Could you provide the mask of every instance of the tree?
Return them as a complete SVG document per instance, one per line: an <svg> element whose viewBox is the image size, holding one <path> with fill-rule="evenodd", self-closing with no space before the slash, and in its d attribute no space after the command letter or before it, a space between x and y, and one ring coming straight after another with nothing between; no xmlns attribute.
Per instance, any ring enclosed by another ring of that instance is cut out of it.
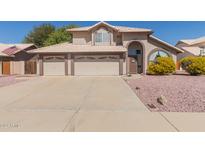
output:
<svg viewBox="0 0 205 154"><path fill-rule="evenodd" d="M48 35L50 36L47 39L46 41L45 39L44 46L47 46L61 43L66 42L70 42L72 41L72 37L71 33L67 32L66 30L71 28L75 28L79 26L76 25L69 25L58 29L54 32Z"/></svg>
<svg viewBox="0 0 205 154"><path fill-rule="evenodd" d="M55 27L53 25L49 24L43 24L37 27L34 27L32 31L29 33L27 35L24 39L23 42L26 43L32 43L36 45L38 47L42 47L44 46L44 42L48 39L49 35L55 31Z"/></svg>

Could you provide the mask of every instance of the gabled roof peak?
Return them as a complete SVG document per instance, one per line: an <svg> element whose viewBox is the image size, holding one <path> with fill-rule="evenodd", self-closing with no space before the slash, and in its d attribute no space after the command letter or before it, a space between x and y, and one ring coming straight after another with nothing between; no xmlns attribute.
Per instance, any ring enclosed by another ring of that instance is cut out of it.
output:
<svg viewBox="0 0 205 154"><path fill-rule="evenodd" d="M99 22L89 28L90 30L94 28L95 27L99 26L100 25L104 25L109 27L115 30L116 30L118 29L114 26L106 22L102 21Z"/></svg>
<svg viewBox="0 0 205 154"><path fill-rule="evenodd" d="M152 33L152 30L148 29L140 28L131 27L119 26L115 26L108 23L104 21L99 21L101 22L98 22L95 24L91 26L83 27L68 29L67 30L67 31L72 32L85 31L89 31L98 26L103 25L108 27L116 31L121 32L147 32Z"/></svg>

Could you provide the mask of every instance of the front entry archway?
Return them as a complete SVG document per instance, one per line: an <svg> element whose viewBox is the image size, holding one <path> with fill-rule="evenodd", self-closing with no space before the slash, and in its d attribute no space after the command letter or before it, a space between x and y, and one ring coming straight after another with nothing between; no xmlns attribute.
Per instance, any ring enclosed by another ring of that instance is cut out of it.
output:
<svg viewBox="0 0 205 154"><path fill-rule="evenodd" d="M138 74L136 73L140 74L143 73L143 47L141 43L137 41L135 41L131 42L128 46L128 59L129 71L127 71L131 74Z"/></svg>

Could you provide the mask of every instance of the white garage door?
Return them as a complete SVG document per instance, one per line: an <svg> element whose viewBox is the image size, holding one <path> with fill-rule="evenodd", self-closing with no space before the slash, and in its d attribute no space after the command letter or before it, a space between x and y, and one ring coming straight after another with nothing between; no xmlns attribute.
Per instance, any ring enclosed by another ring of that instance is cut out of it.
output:
<svg viewBox="0 0 205 154"><path fill-rule="evenodd" d="M56 57L46 57L44 62L43 63L43 67L44 75L65 75L65 63L63 57L58 57L54 56Z"/></svg>
<svg viewBox="0 0 205 154"><path fill-rule="evenodd" d="M112 75L119 75L119 64L118 57L112 56L93 56L85 57L79 56L77 59L75 56L74 70L75 68L74 73L75 75L79 75L90 76L88 75L95 76ZM112 58L114 59L111 59Z"/></svg>

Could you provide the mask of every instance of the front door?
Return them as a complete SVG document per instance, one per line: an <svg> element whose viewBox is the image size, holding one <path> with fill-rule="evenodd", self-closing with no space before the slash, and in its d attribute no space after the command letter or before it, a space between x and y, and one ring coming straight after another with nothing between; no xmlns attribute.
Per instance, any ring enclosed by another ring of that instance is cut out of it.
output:
<svg viewBox="0 0 205 154"><path fill-rule="evenodd" d="M135 57L129 57L129 62L130 70L130 74L136 74L137 72L137 61Z"/></svg>
<svg viewBox="0 0 205 154"><path fill-rule="evenodd" d="M10 75L10 61L3 61L2 66L2 74L5 75Z"/></svg>

